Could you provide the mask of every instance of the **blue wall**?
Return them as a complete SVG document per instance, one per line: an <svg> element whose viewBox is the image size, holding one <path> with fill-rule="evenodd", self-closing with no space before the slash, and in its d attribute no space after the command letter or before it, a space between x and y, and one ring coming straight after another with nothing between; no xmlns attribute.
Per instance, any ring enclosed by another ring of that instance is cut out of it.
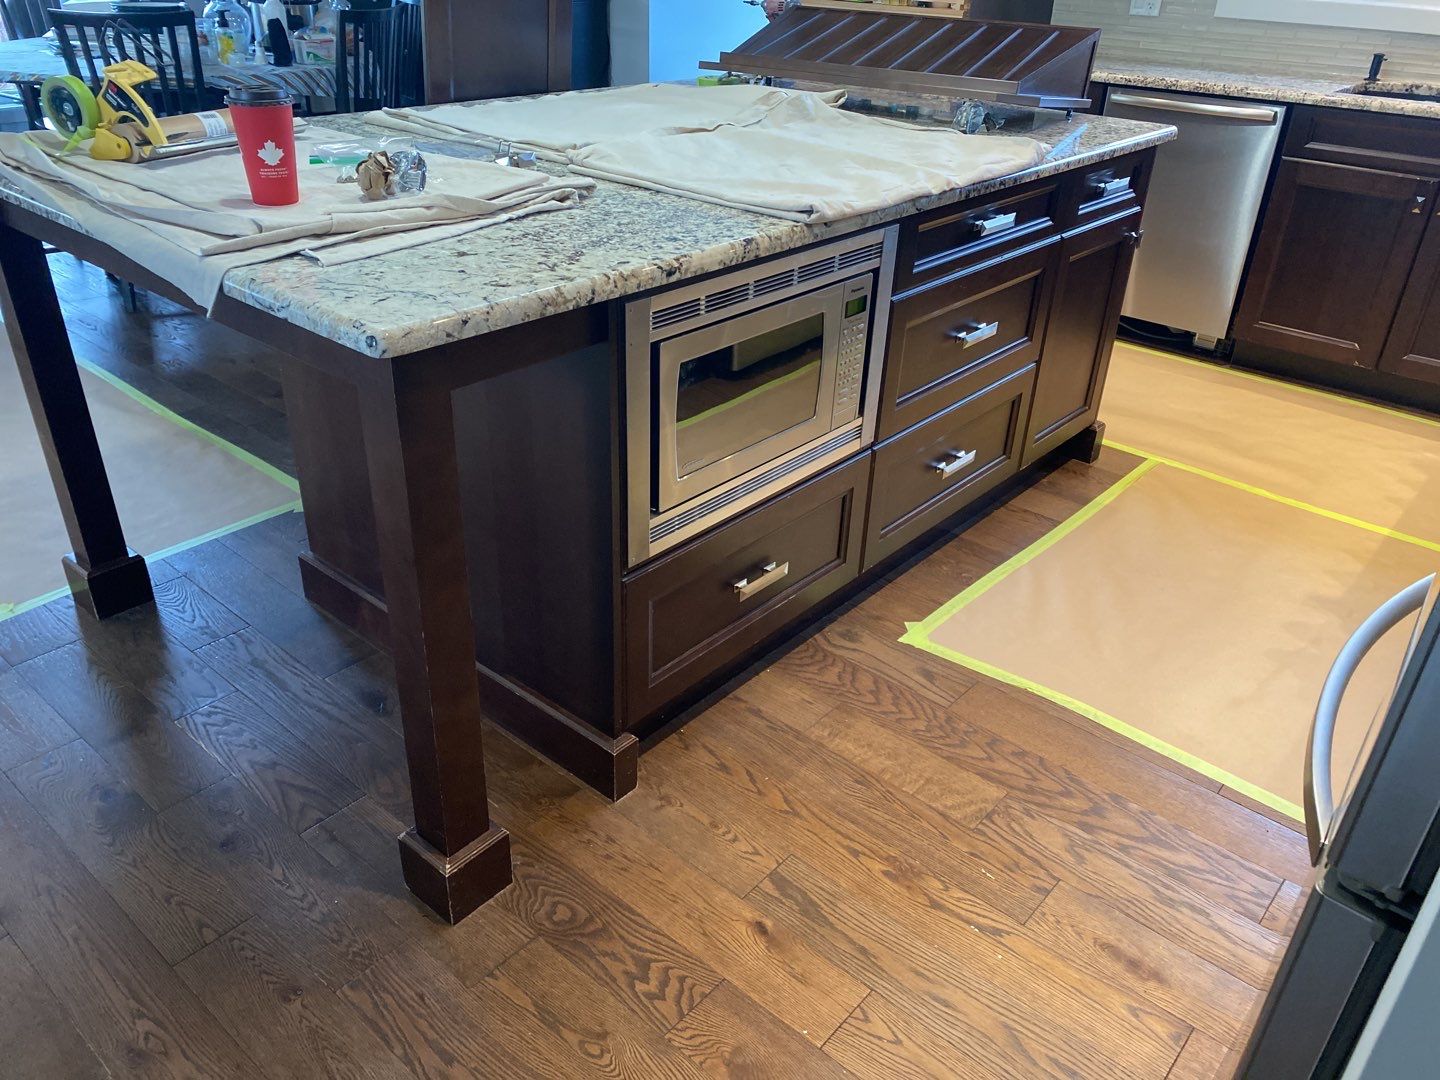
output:
<svg viewBox="0 0 1440 1080"><path fill-rule="evenodd" d="M732 49L749 37L764 24L764 17L759 8L749 6L738 0L651 0L649 34L650 80L665 81L692 78L701 73L697 65L700 60L715 60L722 51Z"/></svg>

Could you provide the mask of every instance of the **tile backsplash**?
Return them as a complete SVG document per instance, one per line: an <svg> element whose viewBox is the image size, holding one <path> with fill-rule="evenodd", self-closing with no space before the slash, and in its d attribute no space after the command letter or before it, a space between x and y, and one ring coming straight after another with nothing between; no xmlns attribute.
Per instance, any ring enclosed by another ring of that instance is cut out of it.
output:
<svg viewBox="0 0 1440 1080"><path fill-rule="evenodd" d="M1383 52L1392 57L1385 69L1386 78L1440 81L1440 36L1215 18L1215 0L1163 0L1159 17L1129 16L1129 0L1055 0L1054 23L1097 27L1103 30L1098 64L1154 63L1235 71L1364 78L1372 53Z"/></svg>

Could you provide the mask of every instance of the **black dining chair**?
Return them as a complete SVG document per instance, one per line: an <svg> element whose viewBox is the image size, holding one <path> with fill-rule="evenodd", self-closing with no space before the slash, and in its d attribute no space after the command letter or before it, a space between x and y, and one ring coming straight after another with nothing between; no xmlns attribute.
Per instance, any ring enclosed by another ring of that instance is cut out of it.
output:
<svg viewBox="0 0 1440 1080"><path fill-rule="evenodd" d="M396 5L377 9L341 11L337 36L336 103L339 113L352 112L399 106L401 102L401 56L409 5Z"/></svg>
<svg viewBox="0 0 1440 1080"><path fill-rule="evenodd" d="M0 24L4 27L6 38L10 40L42 37L49 29L46 13L47 0L0 0ZM24 108L27 125L32 129L44 128L44 119L39 103L38 84L16 83L15 87Z"/></svg>
<svg viewBox="0 0 1440 1080"><path fill-rule="evenodd" d="M93 13L50 8L48 12L69 73L82 79L98 90L103 80L103 67L122 60L138 60L157 72L158 79L141 87L139 91L157 115L175 115L215 107L220 95L206 85L193 12L188 10L124 13Z"/></svg>

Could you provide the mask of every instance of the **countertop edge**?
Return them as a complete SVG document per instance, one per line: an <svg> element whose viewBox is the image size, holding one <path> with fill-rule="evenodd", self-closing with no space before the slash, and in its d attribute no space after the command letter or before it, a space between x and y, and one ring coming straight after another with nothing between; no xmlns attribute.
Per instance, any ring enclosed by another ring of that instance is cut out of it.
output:
<svg viewBox="0 0 1440 1080"><path fill-rule="evenodd" d="M910 215L959 202L1169 142L1179 134L1173 126L1162 125L1150 131L1001 177L937 195L927 196L855 218L813 226L776 221L776 227L750 237L634 268L616 268L604 274L537 291L511 301L498 301L489 312L457 312L449 319L385 331L371 329L340 312L311 303L296 311L266 295L260 295L231 280L247 268L230 272L221 288L227 296L375 359L392 359L596 304L618 299L796 249L815 242L886 224ZM404 348L408 338L424 331L425 343L413 349ZM1084 116L1076 117L1077 135Z"/></svg>

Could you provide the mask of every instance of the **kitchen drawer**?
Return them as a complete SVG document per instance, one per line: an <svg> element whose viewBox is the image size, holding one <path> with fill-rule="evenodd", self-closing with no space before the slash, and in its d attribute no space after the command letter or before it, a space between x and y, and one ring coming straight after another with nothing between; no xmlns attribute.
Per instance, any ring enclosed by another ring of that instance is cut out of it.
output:
<svg viewBox="0 0 1440 1080"><path fill-rule="evenodd" d="M846 464L831 469L644 568L625 580L623 587L627 715L639 722L749 651L858 575L871 454L867 451Z"/></svg>
<svg viewBox="0 0 1440 1080"><path fill-rule="evenodd" d="M967 264L989 259L1055 233L1060 199L1059 179L1029 185L958 206L950 206L904 221L897 254L896 294L965 269Z"/></svg>
<svg viewBox="0 0 1440 1080"><path fill-rule="evenodd" d="M1429 177L1440 177L1440 125L1430 119L1338 109L1299 106L1294 108L1284 153L1288 157L1400 172Z"/></svg>
<svg viewBox="0 0 1440 1080"><path fill-rule="evenodd" d="M864 561L866 570L959 511L1018 471L1024 444L1024 428L1037 368L1030 365L876 449Z"/></svg>
<svg viewBox="0 0 1440 1080"><path fill-rule="evenodd" d="M1059 245L1057 236L907 295L893 304L877 434L881 439L894 435L1036 361L1044 333Z"/></svg>
<svg viewBox="0 0 1440 1080"><path fill-rule="evenodd" d="M1150 156L1144 154L1109 160L1068 175L1066 179L1066 197L1061 220L1065 228L1086 225L1141 206L1148 181Z"/></svg>

